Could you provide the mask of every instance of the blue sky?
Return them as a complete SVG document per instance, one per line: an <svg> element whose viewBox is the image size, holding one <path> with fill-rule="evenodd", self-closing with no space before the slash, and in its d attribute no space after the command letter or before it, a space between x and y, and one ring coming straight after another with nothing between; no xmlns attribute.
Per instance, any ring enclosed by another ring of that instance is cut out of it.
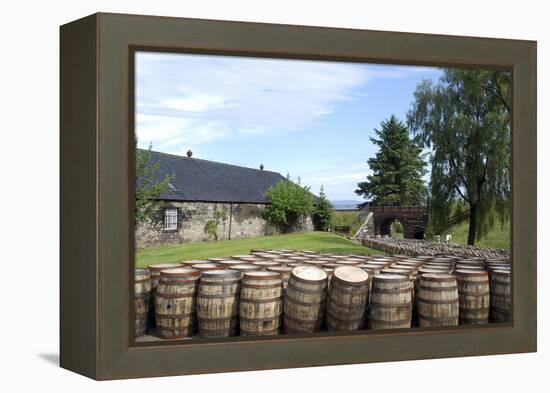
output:
<svg viewBox="0 0 550 393"><path fill-rule="evenodd" d="M297 60L266 59L223 56L138 52L136 56L136 132L140 146L145 148L151 143L154 150L183 156L191 148L194 157L249 167L258 168L263 162L265 169L291 175L292 180L299 178L317 194L322 184L330 200L362 199L353 193L358 182L364 180L369 171L366 161L375 154L376 149L369 139L383 120L394 114L403 121L411 105L416 85L424 79L438 79L442 72L438 68Z"/></svg>

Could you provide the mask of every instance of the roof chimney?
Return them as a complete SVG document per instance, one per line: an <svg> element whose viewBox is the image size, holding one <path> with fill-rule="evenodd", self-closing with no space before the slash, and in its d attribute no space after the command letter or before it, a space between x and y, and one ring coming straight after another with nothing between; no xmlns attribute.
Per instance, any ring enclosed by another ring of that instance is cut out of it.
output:
<svg viewBox="0 0 550 393"><path fill-rule="evenodd" d="M260 163L260 170L263 170L264 168L263 162L261 165Z"/></svg>
<svg viewBox="0 0 550 393"><path fill-rule="evenodd" d="M187 157L190 158L192 157L193 153L191 150L188 150L187 153Z"/></svg>

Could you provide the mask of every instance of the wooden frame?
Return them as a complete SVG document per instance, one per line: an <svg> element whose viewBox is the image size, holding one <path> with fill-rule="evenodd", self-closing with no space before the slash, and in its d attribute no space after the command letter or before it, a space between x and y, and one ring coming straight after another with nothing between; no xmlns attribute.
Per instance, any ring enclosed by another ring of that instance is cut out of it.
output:
<svg viewBox="0 0 550 393"><path fill-rule="evenodd" d="M111 14L96 14L61 26L61 366L95 379L107 379L343 364L527 352L536 350L536 42L525 41L233 22ZM482 328L468 327L394 331L363 331L345 334L285 335L268 338L236 338L138 345L131 340L132 320L131 296L133 259L132 194L133 142L130 136L133 131L133 98L129 93L132 87L133 52L137 49L177 52L344 61L505 69L513 72L512 160L513 168L512 188L513 322L509 324L492 324Z"/></svg>

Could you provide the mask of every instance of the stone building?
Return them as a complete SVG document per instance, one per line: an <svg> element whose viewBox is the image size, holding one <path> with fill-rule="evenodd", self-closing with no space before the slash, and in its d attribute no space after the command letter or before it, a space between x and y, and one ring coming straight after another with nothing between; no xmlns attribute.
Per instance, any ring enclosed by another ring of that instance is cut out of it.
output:
<svg viewBox="0 0 550 393"><path fill-rule="evenodd" d="M210 240L204 230L206 223L210 220L217 222L218 240L249 238L279 233L279 229L269 224L262 216L268 204L264 196L266 191L278 182L286 179L280 173L260 169L256 169L193 158L191 152L185 157L156 152L152 152L151 162L159 162L159 168L155 176L160 180L166 175L172 175L168 190L158 197L158 208L151 219L136 228L135 238L137 247L197 242ZM291 231L312 231L314 226L310 217L303 217Z"/></svg>

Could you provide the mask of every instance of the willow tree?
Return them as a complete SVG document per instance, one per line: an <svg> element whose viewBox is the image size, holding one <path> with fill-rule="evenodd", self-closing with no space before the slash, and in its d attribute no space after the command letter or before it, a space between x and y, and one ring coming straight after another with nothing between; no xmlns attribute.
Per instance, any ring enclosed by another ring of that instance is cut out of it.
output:
<svg viewBox="0 0 550 393"><path fill-rule="evenodd" d="M414 94L415 101L408 115L408 122L412 131L419 136L425 146L431 148L430 210L432 223L437 231L447 227L452 205L462 199L469 209L469 221L468 244L472 245L493 226L497 217L504 221L509 212L510 180L510 74L502 71L470 70L444 69L443 75L437 83L427 80L419 84Z"/></svg>

